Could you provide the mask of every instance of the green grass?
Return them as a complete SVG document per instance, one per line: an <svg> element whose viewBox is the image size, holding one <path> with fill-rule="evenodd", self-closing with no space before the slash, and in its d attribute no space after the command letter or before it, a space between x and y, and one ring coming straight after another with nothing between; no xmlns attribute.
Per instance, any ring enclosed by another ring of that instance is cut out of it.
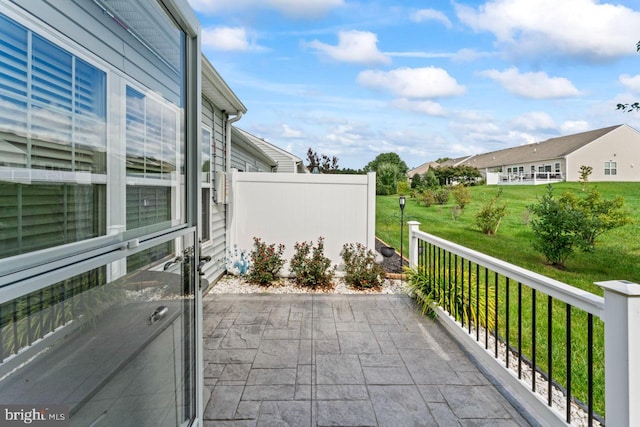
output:
<svg viewBox="0 0 640 427"><path fill-rule="evenodd" d="M421 230L446 239L585 290L602 296L602 290L593 282L622 279L640 283L640 203L640 183L592 183L588 186L597 188L607 200L620 195L625 198L625 205L637 222L609 232L598 240L595 251L588 253L574 252L562 270L546 264L543 256L535 251L532 245L533 234L528 224L527 208L546 192L545 186L504 186L502 201L507 203L507 214L495 236L483 235L474 223L474 216L481 206L497 194L499 188L495 186L470 187L472 201L455 221L452 215L453 198L444 206L420 207L414 199L407 198L404 221L419 220ZM536 326L536 361L538 366L547 373L547 297L540 293L536 295L536 317L532 315L533 300L531 289L523 285L522 296L522 351L531 360L531 338L534 322ZM587 360L586 313L572 308L572 362L571 370L573 395L585 402L587 394L586 385ZM566 305L556 300L553 305L552 325L553 347L553 378L562 385L566 385L567 369L565 352L566 344ZM400 216L397 196L378 196L377 201L377 214L376 235L399 250ZM518 283L511 282L509 292L509 323L506 322L506 279L500 276L498 294L499 334L503 339L508 336L511 345L517 342L517 314ZM594 405L597 413L604 414L604 385L603 322L594 318ZM580 191L582 185L575 183L554 184L554 193L558 196L565 191ZM404 225L404 255L408 256L408 227ZM489 285L496 283L490 273Z"/></svg>
<svg viewBox="0 0 640 427"><path fill-rule="evenodd" d="M503 192L502 200L507 203L507 214L495 236L484 235L474 223L474 215L479 211L481 206L497 194L499 188L495 186L470 187L472 201L455 221L452 216L453 196L446 205L419 206L415 199L407 198L404 219L419 221L421 230L577 287L601 295L603 291L593 282L622 279L640 283L640 195L640 183L590 183L589 187L596 187L607 200L616 196L624 197L626 207L636 219L636 223L610 231L599 238L594 252L584 253L577 251L568 258L564 271L546 264L544 258L532 247L533 235L530 227L526 225L527 219L526 207L534 203L546 190L545 186L502 186ZM400 213L397 196L378 196L376 206L376 235L395 248L400 250ZM554 186L554 194L558 196L565 191L580 191L581 185L577 183L559 183ZM405 224L403 251L406 258L408 255L408 228Z"/></svg>

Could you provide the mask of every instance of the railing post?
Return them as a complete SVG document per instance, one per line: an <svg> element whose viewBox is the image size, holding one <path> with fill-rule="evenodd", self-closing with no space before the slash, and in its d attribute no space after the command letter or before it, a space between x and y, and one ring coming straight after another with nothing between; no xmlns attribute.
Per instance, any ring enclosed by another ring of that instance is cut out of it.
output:
<svg viewBox="0 0 640 427"><path fill-rule="evenodd" d="M605 357L605 390L606 412L605 417L607 425L616 426L627 426L640 425L640 365L638 361L640 357L640 285L626 281L607 281L595 283L604 289Z"/></svg>
<svg viewBox="0 0 640 427"><path fill-rule="evenodd" d="M409 227L409 268L415 268L418 263L418 239L416 233L419 229L420 222L416 221L408 221L407 223Z"/></svg>

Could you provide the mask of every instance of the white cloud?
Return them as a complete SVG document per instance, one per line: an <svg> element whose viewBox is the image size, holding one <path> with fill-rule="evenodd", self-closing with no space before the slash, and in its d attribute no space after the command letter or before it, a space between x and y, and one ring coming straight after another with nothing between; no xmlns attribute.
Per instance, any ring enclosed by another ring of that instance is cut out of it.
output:
<svg viewBox="0 0 640 427"><path fill-rule="evenodd" d="M457 62L469 62L481 58L497 56L497 52L483 52L468 48L464 48L454 52L435 52L417 51L395 52L383 52L387 55L391 57L417 58L428 59L449 58Z"/></svg>
<svg viewBox="0 0 640 427"><path fill-rule="evenodd" d="M448 28L452 28L452 24L448 17L443 13L434 9L421 9L412 14L411 19L416 22L421 22L429 20L436 21L440 22Z"/></svg>
<svg viewBox="0 0 640 427"><path fill-rule="evenodd" d="M249 35L246 29L242 27L215 27L213 28L206 28L202 30L202 43L203 47L207 47L219 51L260 51L266 48L257 45L255 41L255 37Z"/></svg>
<svg viewBox="0 0 640 427"><path fill-rule="evenodd" d="M640 93L640 75L631 76L626 74L624 74L619 77L619 81L626 87L633 92L638 93Z"/></svg>
<svg viewBox="0 0 640 427"><path fill-rule="evenodd" d="M353 31L341 31L338 35L338 45L334 46L323 43L317 40L307 43L304 45L312 48L329 57L337 61L343 62L365 64L387 64L391 62L390 58L378 50L377 45L378 40L376 34L369 32L351 30Z"/></svg>
<svg viewBox="0 0 640 427"><path fill-rule="evenodd" d="M581 95L581 93L568 79L560 77L550 77L544 72L536 72L520 73L517 68L510 68L504 71L492 70L487 70L480 73L482 75L492 79L500 84L508 91L513 94L527 98L540 99L547 99L572 97Z"/></svg>
<svg viewBox="0 0 640 427"><path fill-rule="evenodd" d="M635 53L635 42L637 38L637 30L640 26L640 13L624 6L605 3L600 3L596 0L490 0L476 9L462 4L454 4L459 20L477 31L488 31L494 34L499 44L514 54L534 55L543 57L554 56L561 58L571 57L593 61L609 60Z"/></svg>
<svg viewBox="0 0 640 427"><path fill-rule="evenodd" d="M307 0L303 1L297 0L188 0L192 7L198 12L209 15L229 12L231 11L242 12L248 10L254 10L258 8L268 8L273 9L285 16L293 18L301 18L310 19L323 17L333 9L344 5L344 0Z"/></svg>
<svg viewBox="0 0 640 427"><path fill-rule="evenodd" d="M545 112L530 112L515 118L511 123L513 127L519 130L530 131L528 132L539 130L553 130L557 129L557 125L551 116Z"/></svg>
<svg viewBox="0 0 640 427"><path fill-rule="evenodd" d="M438 103L431 101L417 101L409 100L406 98L402 98L393 101L389 104L394 108L405 111L409 111L424 114L431 116L445 116L446 112L444 108Z"/></svg>
<svg viewBox="0 0 640 427"><path fill-rule="evenodd" d="M578 121L566 121L560 125L560 129L563 135L567 135L577 133L583 132L591 130L590 124L586 121L580 120Z"/></svg>
<svg viewBox="0 0 640 427"><path fill-rule="evenodd" d="M373 89L389 91L396 96L406 98L437 98L454 96L466 93L466 88L460 84L443 69L435 67L425 67L423 68L400 68L389 71L370 70L362 71L357 78L357 82L363 86Z"/></svg>
<svg viewBox="0 0 640 427"><path fill-rule="evenodd" d="M303 132L300 130L294 129L283 123L282 128L282 132L281 136L285 138L300 138L303 136Z"/></svg>

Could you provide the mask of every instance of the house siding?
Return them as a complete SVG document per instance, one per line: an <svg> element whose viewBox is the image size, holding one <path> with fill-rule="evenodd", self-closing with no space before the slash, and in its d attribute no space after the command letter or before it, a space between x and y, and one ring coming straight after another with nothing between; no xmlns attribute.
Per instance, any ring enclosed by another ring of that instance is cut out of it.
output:
<svg viewBox="0 0 640 427"><path fill-rule="evenodd" d="M209 217L211 233L210 240L204 243L202 247L204 256L211 256L211 262L207 263L204 268L205 278L212 283L216 281L225 271L226 231L226 221L227 205L223 203L215 203L213 197L213 189L209 201L209 209L210 213ZM224 120L225 114L211 102L203 97L202 108L202 125L212 130L212 183L215 183L215 172L224 172L226 169L226 158L225 131Z"/></svg>
<svg viewBox="0 0 640 427"><path fill-rule="evenodd" d="M574 152L567 156L568 167L567 176L567 181L578 181L580 177L579 169L581 165L591 166L593 170L589 178L590 181L601 181L636 182L640 181L640 133L631 127L624 125ZM604 162L617 162L617 175L604 175Z"/></svg>

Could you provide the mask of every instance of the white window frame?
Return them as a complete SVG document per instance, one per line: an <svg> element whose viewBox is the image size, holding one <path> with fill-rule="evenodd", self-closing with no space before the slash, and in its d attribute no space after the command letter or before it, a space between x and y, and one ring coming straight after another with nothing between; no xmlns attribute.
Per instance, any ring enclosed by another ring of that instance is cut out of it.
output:
<svg viewBox="0 0 640 427"><path fill-rule="evenodd" d="M613 161L612 160L604 162L604 175L607 176L617 176L617 172L618 168L617 165L617 161Z"/></svg>

